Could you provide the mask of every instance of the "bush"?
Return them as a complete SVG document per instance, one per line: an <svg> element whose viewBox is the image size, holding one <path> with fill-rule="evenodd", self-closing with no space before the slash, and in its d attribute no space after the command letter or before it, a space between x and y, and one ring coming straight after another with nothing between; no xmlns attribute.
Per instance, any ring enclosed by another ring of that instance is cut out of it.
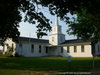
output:
<svg viewBox="0 0 100 75"><path fill-rule="evenodd" d="M16 51L15 56L16 57L22 57L22 55L19 55Z"/></svg>

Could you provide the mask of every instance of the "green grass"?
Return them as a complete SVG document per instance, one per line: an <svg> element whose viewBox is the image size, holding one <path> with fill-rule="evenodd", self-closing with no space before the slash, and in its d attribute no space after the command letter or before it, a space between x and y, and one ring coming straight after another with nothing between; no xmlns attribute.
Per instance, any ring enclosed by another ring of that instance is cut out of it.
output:
<svg viewBox="0 0 100 75"><path fill-rule="evenodd" d="M8 56L10 55L4 54L0 54L0 58L10 57Z"/></svg>
<svg viewBox="0 0 100 75"><path fill-rule="evenodd" d="M71 71L72 72L87 72L91 70L92 68L92 58L72 58L72 62L70 63L67 62L67 58L53 58L47 57L49 58L45 57L28 58L17 57L19 58L11 57L4 58L2 57L4 56L0 57L0 75L20 75L22 73L26 73L36 71L40 72L38 71L52 71L63 72L61 71L67 72ZM95 58L95 68L100 68L100 58Z"/></svg>

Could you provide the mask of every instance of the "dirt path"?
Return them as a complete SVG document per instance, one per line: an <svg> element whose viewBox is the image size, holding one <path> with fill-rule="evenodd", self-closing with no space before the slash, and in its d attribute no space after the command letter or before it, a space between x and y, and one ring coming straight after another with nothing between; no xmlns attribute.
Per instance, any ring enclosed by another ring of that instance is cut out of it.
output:
<svg viewBox="0 0 100 75"><path fill-rule="evenodd" d="M100 68L97 69L95 69L91 70L91 72L92 74L90 75L100 75Z"/></svg>
<svg viewBox="0 0 100 75"><path fill-rule="evenodd" d="M17 75L100 75L100 69L93 69L93 70L91 70L90 72L81 72L81 74L80 74L80 72L75 72L72 74L72 72L56 72L56 71L30 71L30 72L24 72L24 73L21 73ZM82 73L83 73L83 74Z"/></svg>

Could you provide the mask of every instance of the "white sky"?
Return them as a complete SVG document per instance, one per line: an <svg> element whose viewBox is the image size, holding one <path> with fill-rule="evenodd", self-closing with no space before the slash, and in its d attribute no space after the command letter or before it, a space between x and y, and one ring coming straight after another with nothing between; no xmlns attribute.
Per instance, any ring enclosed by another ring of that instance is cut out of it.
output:
<svg viewBox="0 0 100 75"><path fill-rule="evenodd" d="M23 20L20 24L19 32L20 30L20 36L29 37L37 38L36 32L37 28L36 30L36 25L34 24L30 24L27 22L23 22ZM58 19L59 25L63 26L62 27L62 33L65 34L66 38L66 40L71 39L75 39L76 37L68 35L66 31L68 27L67 26L63 21L60 21L59 17ZM47 10L45 11L44 9L43 12L47 18L49 18L52 22L51 26L53 26L55 22L55 16L50 15L49 11ZM48 37L50 33L51 32L47 32L48 34L48 36L43 36L42 39L48 39ZM70 13L69 16L71 17Z"/></svg>

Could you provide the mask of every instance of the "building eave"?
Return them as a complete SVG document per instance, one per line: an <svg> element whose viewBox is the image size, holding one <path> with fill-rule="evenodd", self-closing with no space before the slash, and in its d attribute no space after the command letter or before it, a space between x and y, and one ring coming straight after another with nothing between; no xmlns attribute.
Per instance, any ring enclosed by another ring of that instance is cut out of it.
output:
<svg viewBox="0 0 100 75"><path fill-rule="evenodd" d="M83 43L75 43L65 44L61 44L58 46L70 46L81 45L91 45L91 42L85 42Z"/></svg>

